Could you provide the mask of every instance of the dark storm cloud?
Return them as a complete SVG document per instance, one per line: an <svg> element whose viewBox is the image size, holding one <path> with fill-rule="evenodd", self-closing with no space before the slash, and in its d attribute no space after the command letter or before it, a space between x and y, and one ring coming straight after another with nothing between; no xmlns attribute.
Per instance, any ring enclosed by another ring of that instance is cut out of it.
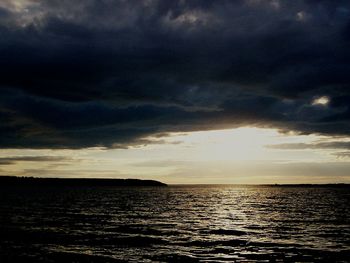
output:
<svg viewBox="0 0 350 263"><path fill-rule="evenodd" d="M144 137L174 131L203 130L251 125L310 133L349 135L350 60L350 3L346 1L280 1L276 0L196 1L160 1L156 0L134 1L98 1L93 0L55 1L5 1L0 2L0 147L51 148L77 148L95 146L118 147L147 143ZM321 96L327 96L331 99L329 105L318 105L311 102Z"/></svg>

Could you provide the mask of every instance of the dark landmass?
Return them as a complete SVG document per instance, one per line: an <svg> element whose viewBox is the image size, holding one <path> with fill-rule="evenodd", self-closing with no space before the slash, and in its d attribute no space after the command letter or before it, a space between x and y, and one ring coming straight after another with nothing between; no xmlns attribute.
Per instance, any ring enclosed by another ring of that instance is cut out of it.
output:
<svg viewBox="0 0 350 263"><path fill-rule="evenodd" d="M168 186L161 182L153 180L127 179L108 179L86 178L46 178L26 177L4 176L0 176L0 186L124 186Z"/></svg>

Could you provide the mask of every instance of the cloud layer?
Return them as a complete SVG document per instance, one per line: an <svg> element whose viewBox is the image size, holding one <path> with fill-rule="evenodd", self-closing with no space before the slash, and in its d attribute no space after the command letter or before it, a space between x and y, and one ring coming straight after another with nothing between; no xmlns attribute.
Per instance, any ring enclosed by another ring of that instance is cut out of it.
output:
<svg viewBox="0 0 350 263"><path fill-rule="evenodd" d="M350 1L292 1L264 0L206 1L188 0L160 1L156 0L132 1L111 0L37 1L30 0L6 1L0 2L0 148L80 148L97 146L118 147L147 143L147 136L159 136L174 131L202 130L244 126L275 127L286 131L293 130L305 133L314 133L346 136L350 134L350 63ZM324 104L313 103L322 97L330 100Z"/></svg>
<svg viewBox="0 0 350 263"><path fill-rule="evenodd" d="M18 162L57 162L70 161L70 159L66 157L56 156L16 156L12 157L0 157L0 166L3 165L10 165L15 164Z"/></svg>

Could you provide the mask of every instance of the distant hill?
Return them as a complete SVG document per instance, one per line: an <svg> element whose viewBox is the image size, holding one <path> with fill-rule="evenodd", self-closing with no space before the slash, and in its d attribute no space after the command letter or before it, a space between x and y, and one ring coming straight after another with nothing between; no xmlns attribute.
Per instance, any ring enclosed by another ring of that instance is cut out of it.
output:
<svg viewBox="0 0 350 263"><path fill-rule="evenodd" d="M4 176L0 176L0 186L53 186L124 186L168 186L161 182L153 180L127 179L107 179L85 178L46 178L26 177Z"/></svg>

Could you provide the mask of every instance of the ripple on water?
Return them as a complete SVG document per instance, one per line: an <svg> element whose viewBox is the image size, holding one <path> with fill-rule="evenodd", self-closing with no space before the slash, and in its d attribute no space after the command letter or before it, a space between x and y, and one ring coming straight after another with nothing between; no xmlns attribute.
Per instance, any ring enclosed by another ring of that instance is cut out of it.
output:
<svg viewBox="0 0 350 263"><path fill-rule="evenodd" d="M0 210L0 262L51 262L55 261L80 262L152 262L232 262L277 261L296 262L348 262L350 257L350 191L346 188L308 188L209 186L172 186L165 188L83 188L23 189L11 188L1 189Z"/></svg>

